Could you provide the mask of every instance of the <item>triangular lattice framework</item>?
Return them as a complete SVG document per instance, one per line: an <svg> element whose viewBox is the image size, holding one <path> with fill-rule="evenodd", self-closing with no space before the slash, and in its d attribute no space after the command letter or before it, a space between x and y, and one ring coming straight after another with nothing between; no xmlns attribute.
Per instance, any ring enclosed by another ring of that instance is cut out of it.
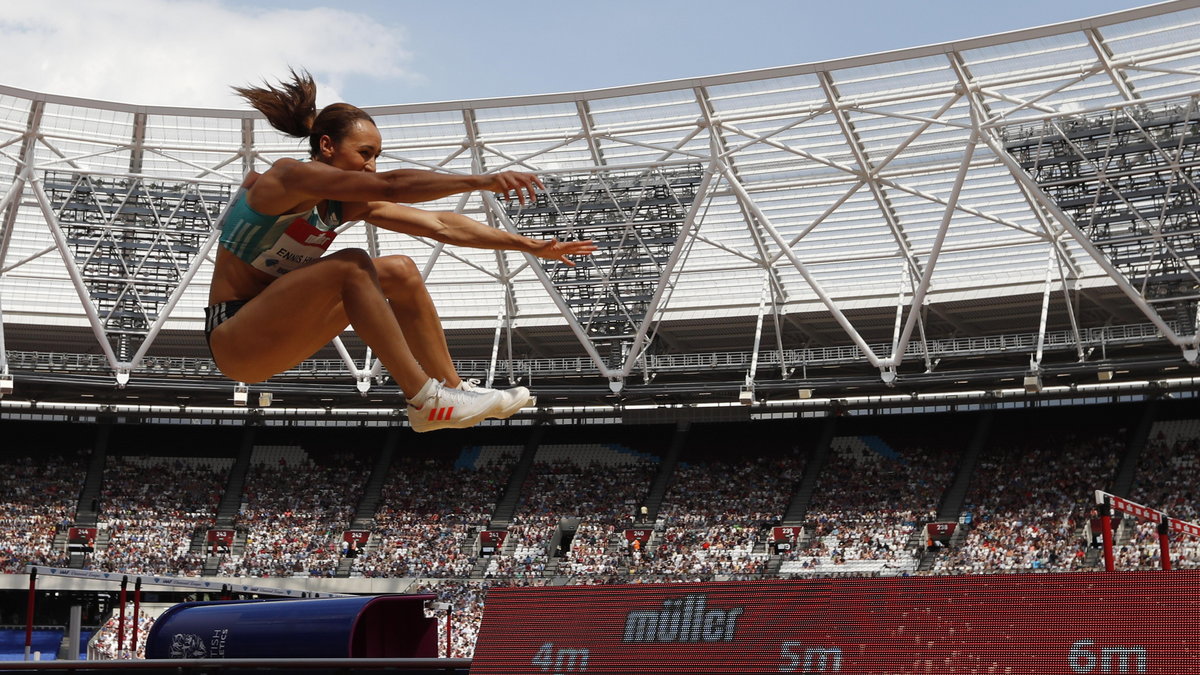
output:
<svg viewBox="0 0 1200 675"><path fill-rule="evenodd" d="M1143 299L1162 320L1178 325L1180 335L1195 334L1200 280L1200 97L1186 100L1125 108L1082 116L1066 116L1041 123L1011 126L1004 130L1005 149Z"/></svg>
<svg viewBox="0 0 1200 675"><path fill-rule="evenodd" d="M667 270L667 263L702 184L703 169L700 163L640 169L603 169L586 173L545 175L545 188L534 205L509 207L508 215L520 233L536 238L557 238L561 240L595 240L599 251L571 266L555 261L540 260L550 283L599 354L614 368L624 363L641 326L655 310L651 304Z"/></svg>
<svg viewBox="0 0 1200 675"><path fill-rule="evenodd" d="M105 334L119 361L126 361L140 347L212 231L213 223L230 199L230 186L56 171L46 171L42 184L71 254Z"/></svg>

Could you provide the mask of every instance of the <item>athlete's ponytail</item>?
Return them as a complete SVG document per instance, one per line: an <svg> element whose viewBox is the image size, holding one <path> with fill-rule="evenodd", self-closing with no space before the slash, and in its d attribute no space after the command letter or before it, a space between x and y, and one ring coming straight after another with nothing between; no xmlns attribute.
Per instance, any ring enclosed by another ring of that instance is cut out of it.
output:
<svg viewBox="0 0 1200 675"><path fill-rule="evenodd" d="M271 126L284 133L296 137L308 137L312 132L312 124L316 117L316 85L310 74L305 71L297 72L291 68L292 82L280 82L278 87L265 83L263 87L233 87L234 91L245 99L266 117Z"/></svg>
<svg viewBox="0 0 1200 675"><path fill-rule="evenodd" d="M268 84L263 87L233 87L234 91L245 99L266 117L271 126L284 133L296 137L308 137L310 144L310 155L315 158L320 152L320 137L327 135L335 142L340 142L357 120L365 120L373 125L374 121L365 111L346 103L337 103L327 106L318 114L316 110L316 85L308 71L291 69L292 81L280 83L278 87Z"/></svg>

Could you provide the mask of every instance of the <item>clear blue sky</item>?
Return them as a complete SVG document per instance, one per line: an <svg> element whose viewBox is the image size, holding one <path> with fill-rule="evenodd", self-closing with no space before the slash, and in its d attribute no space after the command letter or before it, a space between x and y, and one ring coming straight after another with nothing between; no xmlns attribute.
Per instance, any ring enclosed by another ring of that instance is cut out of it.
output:
<svg viewBox="0 0 1200 675"><path fill-rule="evenodd" d="M321 105L340 99L361 105L438 101L592 89L811 62L950 41L1083 18L1149 4L1144 0L736 0L527 0L523 2L492 3L445 0L361 0L352 4L321 0L55 0L51 2L0 0L0 84L43 92L136 103L214 107L243 107L229 92L229 86L284 76L288 64L310 69L321 86Z"/></svg>
<svg viewBox="0 0 1200 675"><path fill-rule="evenodd" d="M936 43L1088 17L1149 4L1146 0L821 0L722 0L643 0L543 1L491 5L452 1L419 3L369 0L353 3L353 8L377 18L383 25L402 25L409 66L423 76L404 89L372 91L368 82L348 81L347 96L363 105L441 100L580 90L803 63ZM258 0L262 6L310 6L321 2Z"/></svg>

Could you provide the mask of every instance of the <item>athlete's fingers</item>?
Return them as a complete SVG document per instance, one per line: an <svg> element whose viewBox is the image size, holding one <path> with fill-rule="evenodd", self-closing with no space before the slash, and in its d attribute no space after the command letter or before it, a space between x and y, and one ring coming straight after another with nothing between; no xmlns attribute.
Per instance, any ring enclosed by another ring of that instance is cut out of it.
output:
<svg viewBox="0 0 1200 675"><path fill-rule="evenodd" d="M497 175L497 179L503 186L507 195L510 191L518 200L524 206L527 202L531 204L536 202L536 187L544 187L536 175L530 173L507 171Z"/></svg>
<svg viewBox="0 0 1200 675"><path fill-rule="evenodd" d="M540 184L540 182L535 175L529 175L525 185L531 205L536 203L537 199L537 188Z"/></svg>
<svg viewBox="0 0 1200 675"><path fill-rule="evenodd" d="M519 196L520 202L523 206L527 199L532 205L536 200L536 196L533 184L534 177L529 174L515 174L519 182L516 190Z"/></svg>
<svg viewBox="0 0 1200 675"><path fill-rule="evenodd" d="M569 249L568 253L573 255L584 254L589 254L594 252L599 249L592 240L586 240L582 241L565 242L564 245Z"/></svg>

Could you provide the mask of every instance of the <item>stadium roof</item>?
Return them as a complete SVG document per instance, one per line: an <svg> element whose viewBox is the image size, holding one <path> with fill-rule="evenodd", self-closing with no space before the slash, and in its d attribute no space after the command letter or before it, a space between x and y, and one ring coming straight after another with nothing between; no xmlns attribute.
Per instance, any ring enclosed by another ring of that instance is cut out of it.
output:
<svg viewBox="0 0 1200 675"><path fill-rule="evenodd" d="M825 62L584 92L369 108L385 140L379 170L414 167L461 173L521 169L610 193L622 178L640 175L666 182L677 207L667 248L642 247L640 272L655 277L620 337L597 335L579 299L551 281L555 271L515 253L454 249L365 226L349 228L333 246L412 256L428 273L428 285L465 370L529 379L535 370L566 399L596 397L665 374L666 388L760 386L840 383L849 387L951 379L990 371L998 378L1059 361L1067 370L1111 356L1142 368L1179 368L1195 326L1176 327L1181 340L1171 345L1147 311L1000 156L1006 128L1099 111L1191 101L1200 93L1200 1L1186 0L992 36ZM236 185L246 171L304 154L301 143L277 133L253 111L149 107L48 95L0 86L0 306L9 371L74 394L123 370L148 379L146 360L133 361L104 327L94 278L70 273L87 257L54 226L72 197L54 194L55 181L140 179L168 191ZM146 359L206 357L201 330L212 263L199 256L176 306L161 303L162 321L144 340ZM498 227L520 228L532 216L479 193L428 204L427 208L460 211ZM1120 354L1092 354L1098 344L1081 336L1110 330L1128 338ZM615 288L613 267L587 282L622 307L635 300ZM934 341L981 341L941 367ZM690 202L666 176L691 171L699 188ZM705 359L728 354L747 359L710 377ZM614 239L646 236L633 217L611 232ZM347 356L363 366L363 348L347 335ZM345 368L339 385L351 392L354 379ZM164 360L164 374L187 375L182 371ZM549 204L566 223L562 200ZM820 361L833 351L849 357Z"/></svg>

